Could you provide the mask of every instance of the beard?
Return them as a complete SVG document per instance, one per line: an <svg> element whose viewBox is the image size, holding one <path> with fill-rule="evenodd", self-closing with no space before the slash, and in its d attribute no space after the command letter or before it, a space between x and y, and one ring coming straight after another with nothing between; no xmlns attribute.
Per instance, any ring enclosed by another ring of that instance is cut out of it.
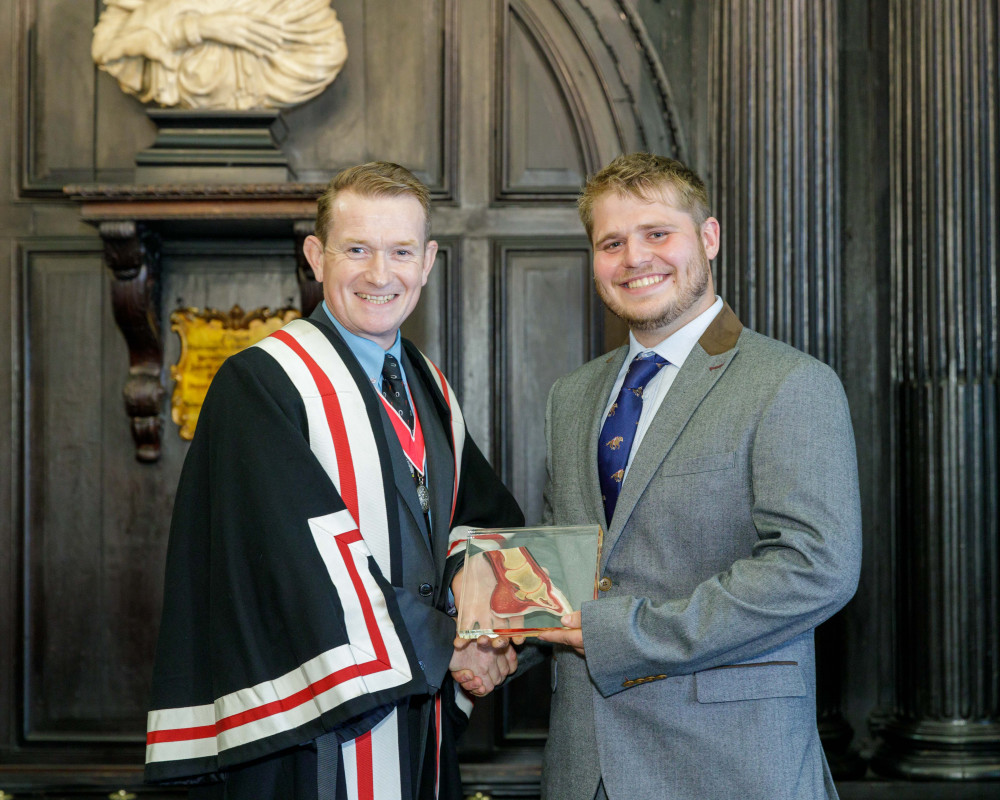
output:
<svg viewBox="0 0 1000 800"><path fill-rule="evenodd" d="M661 329L671 325L693 308L706 295L711 275L709 261L703 245L699 245L698 251L682 270L675 272L675 276L682 273L685 277L677 283L675 295L662 306L650 310L642 315L625 307L604 290L601 284L595 280L595 285L600 298L607 308L633 331L647 332Z"/></svg>

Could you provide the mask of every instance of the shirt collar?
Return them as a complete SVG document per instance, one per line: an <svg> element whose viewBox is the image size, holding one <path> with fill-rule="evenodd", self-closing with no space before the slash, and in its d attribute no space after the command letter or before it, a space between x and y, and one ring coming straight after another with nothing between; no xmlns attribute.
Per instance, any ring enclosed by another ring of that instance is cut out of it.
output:
<svg viewBox="0 0 1000 800"><path fill-rule="evenodd" d="M680 368L705 331L724 306L721 297L717 296L712 306L680 329L650 349L641 345L630 330L629 336L630 346L628 356L625 363L629 364L639 353L651 350L666 359L671 364Z"/></svg>
<svg viewBox="0 0 1000 800"><path fill-rule="evenodd" d="M401 345L401 337L398 330L394 342L388 350L384 349L376 342L349 331L332 315L324 299L322 305L324 310L338 332L343 338L369 379L376 387L380 387L382 370L386 353L391 353L399 363L402 372ZM405 382L405 372L402 376Z"/></svg>

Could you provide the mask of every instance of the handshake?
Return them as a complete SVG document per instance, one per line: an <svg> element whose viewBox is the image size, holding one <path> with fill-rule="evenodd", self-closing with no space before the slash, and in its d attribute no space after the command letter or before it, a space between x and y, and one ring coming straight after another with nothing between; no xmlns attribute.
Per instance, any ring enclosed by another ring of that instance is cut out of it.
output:
<svg viewBox="0 0 1000 800"><path fill-rule="evenodd" d="M518 661L514 645L523 643L524 636L505 637L501 636L492 637L484 635L474 639L455 637L454 650L449 666L453 679L468 693L478 697L485 697L516 670ZM473 614L472 618L486 622L492 618L492 610L487 606L482 609L467 609ZM463 569L453 579L451 586L455 599L462 598ZM474 572L480 565L474 563L472 567ZM460 613L455 622L462 617Z"/></svg>
<svg viewBox="0 0 1000 800"><path fill-rule="evenodd" d="M477 697L485 697L517 669L517 655L513 645L524 640L522 636L511 639L504 637L491 638L484 635L475 640L456 637L454 644L455 649L449 666L453 679L467 692Z"/></svg>

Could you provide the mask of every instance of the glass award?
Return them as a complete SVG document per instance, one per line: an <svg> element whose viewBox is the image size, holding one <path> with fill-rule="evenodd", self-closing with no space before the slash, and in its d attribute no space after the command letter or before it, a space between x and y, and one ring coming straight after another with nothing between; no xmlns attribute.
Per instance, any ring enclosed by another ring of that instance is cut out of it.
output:
<svg viewBox="0 0 1000 800"><path fill-rule="evenodd" d="M458 635L463 638L492 637L514 635L529 636L563 627L559 619L564 615L579 610L583 601L596 599L598 575L603 533L599 525L584 526L534 527L497 529L472 529L467 536L458 609Z"/></svg>

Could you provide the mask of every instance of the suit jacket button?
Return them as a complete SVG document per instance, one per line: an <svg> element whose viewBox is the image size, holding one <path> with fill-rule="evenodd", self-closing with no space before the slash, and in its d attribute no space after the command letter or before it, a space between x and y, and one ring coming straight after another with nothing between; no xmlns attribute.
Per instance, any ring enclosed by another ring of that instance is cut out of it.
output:
<svg viewBox="0 0 1000 800"><path fill-rule="evenodd" d="M423 597L428 597L432 595L433 591L433 587L428 583L423 583L418 587L419 594Z"/></svg>
<svg viewBox="0 0 1000 800"><path fill-rule="evenodd" d="M608 591L612 587L613 583L610 578L605 576L600 579L598 583L598 588L602 591Z"/></svg>

